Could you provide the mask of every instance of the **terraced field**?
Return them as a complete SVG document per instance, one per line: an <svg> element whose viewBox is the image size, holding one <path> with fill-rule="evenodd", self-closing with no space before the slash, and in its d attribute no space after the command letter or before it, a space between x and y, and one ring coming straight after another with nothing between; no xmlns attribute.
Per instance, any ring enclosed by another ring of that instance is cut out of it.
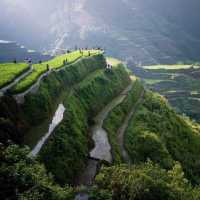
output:
<svg viewBox="0 0 200 200"><path fill-rule="evenodd" d="M27 71L29 66L27 65L29 64L24 63L20 63L16 64L12 63L7 63L3 64L0 64L0 88L1 88L10 83L16 78L22 74L26 71Z"/></svg>
<svg viewBox="0 0 200 200"><path fill-rule="evenodd" d="M109 64L117 66L115 65L117 65L121 63L123 63L119 60L111 57L107 57L106 59Z"/></svg>
<svg viewBox="0 0 200 200"><path fill-rule="evenodd" d="M147 87L152 90L158 92L166 97L169 101L172 106L180 113L188 116L195 120L200 121L200 75L199 77L200 71L200 67L195 65L155 65L153 66L145 66L141 68L137 67L133 68L134 73L138 76L142 78Z"/></svg>
<svg viewBox="0 0 200 200"><path fill-rule="evenodd" d="M48 71L52 69L58 69L62 67L67 64L70 64L75 61L82 57L92 56L93 55L101 53L100 51L96 50L87 50L80 52L81 51L76 51L56 57L54 59L44 62L40 64L34 64L32 65L33 69L33 71L28 75L17 83L10 91L13 94L17 94L25 91L35 83L41 75ZM18 76L22 74L28 69L28 64L22 63L18 64L4 64L0 65L0 71L1 69L0 78L0 88L10 83Z"/></svg>
<svg viewBox="0 0 200 200"><path fill-rule="evenodd" d="M173 64L175 65L155 65L147 66L143 66L144 69L155 70L153 69L157 70L160 69L164 69L168 70L173 69L177 70L180 69L188 69L192 67L192 65L177 64ZM199 66L194 66L195 70L196 69L200 68Z"/></svg>

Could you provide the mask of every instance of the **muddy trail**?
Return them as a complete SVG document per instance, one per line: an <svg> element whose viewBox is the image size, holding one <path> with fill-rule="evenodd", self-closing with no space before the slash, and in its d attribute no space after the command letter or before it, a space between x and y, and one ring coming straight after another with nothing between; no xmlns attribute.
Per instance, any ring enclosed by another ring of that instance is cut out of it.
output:
<svg viewBox="0 0 200 200"><path fill-rule="evenodd" d="M130 121L133 117L142 101L143 101L143 96L144 98L145 91L143 90L140 95L140 96L137 101L134 105L129 113L125 119L122 125L118 130L117 135L117 140L120 147L121 155L124 161L125 162L130 165L131 164L131 160L128 154L128 153L125 148L124 143L125 133L128 127Z"/></svg>

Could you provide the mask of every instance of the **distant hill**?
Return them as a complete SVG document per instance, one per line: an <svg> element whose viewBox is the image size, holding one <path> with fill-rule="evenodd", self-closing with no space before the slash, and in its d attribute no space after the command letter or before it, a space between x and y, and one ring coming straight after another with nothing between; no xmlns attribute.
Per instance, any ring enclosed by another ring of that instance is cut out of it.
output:
<svg viewBox="0 0 200 200"><path fill-rule="evenodd" d="M49 55L45 55L41 53L31 50L29 50L23 46L15 42L8 41L2 40L0 40L0 63L9 62L13 62L14 59L21 62L24 61L25 58L31 58L33 62L37 63L40 60L44 61L49 59L52 57Z"/></svg>

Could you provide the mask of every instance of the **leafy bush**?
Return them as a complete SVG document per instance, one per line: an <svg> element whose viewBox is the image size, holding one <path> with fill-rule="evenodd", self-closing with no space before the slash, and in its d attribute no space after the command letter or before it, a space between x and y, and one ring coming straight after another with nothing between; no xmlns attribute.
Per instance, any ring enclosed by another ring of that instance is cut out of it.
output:
<svg viewBox="0 0 200 200"><path fill-rule="evenodd" d="M199 171L200 165L199 161L200 157L200 129L199 125L193 123L176 114L169 106L166 100L162 97L154 93L147 92L144 99L143 103L138 110L135 116L132 120L125 135L125 145L128 152L133 161L137 163L143 161L147 160L149 158L154 161L158 163L162 166L167 168L175 161L179 161L181 164L185 172L187 177L194 183L200 183L199 175L200 175Z"/></svg>
<svg viewBox="0 0 200 200"><path fill-rule="evenodd" d="M97 176L96 181L99 193L102 191L106 192L108 194L112 194L112 198L106 198L104 199L121 200L177 200L198 200L200 197L200 192L199 188L192 188L185 177L180 164L176 163L171 170L168 171L159 167L151 162L147 162L140 165L136 165L131 167L125 165L109 167L110 168L103 168ZM95 198L98 199L98 191Z"/></svg>
<svg viewBox="0 0 200 200"><path fill-rule="evenodd" d="M0 156L1 156L0 175L0 193L1 199L17 199L26 200L24 199L31 200L29 199L38 200L48 199L51 200L59 200L74 199L74 193L72 188L68 187L63 188L55 184L51 176L47 175L46 171L43 165L31 158L27 157L29 150L26 148L21 148L15 145L12 145L7 148L2 150Z"/></svg>

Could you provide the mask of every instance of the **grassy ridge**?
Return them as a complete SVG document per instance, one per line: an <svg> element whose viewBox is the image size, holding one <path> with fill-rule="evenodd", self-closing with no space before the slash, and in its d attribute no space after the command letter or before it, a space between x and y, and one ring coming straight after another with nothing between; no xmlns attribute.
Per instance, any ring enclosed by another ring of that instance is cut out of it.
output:
<svg viewBox="0 0 200 200"><path fill-rule="evenodd" d="M194 183L200 183L199 174L199 169L200 165L198 161L199 161L200 157L200 126L191 122L176 114L168 105L164 98L154 93L147 92L145 96L144 102L141 106L132 120L130 124L126 133L125 141L125 145L128 152L134 163L145 162L148 158L165 168L171 168L175 161L179 161L181 164L188 178Z"/></svg>
<svg viewBox="0 0 200 200"><path fill-rule="evenodd" d="M26 118L31 125L35 125L43 121L54 111L56 106L56 102L61 103L57 101L59 100L63 93L67 94L69 89L84 79L89 74L95 71L95 70L104 68L106 64L104 57L100 54L80 61L69 66L65 68L61 71L52 73L44 79L41 82L38 92L35 94L30 94L26 95L24 104L22 106L23 111L25 114Z"/></svg>
<svg viewBox="0 0 200 200"><path fill-rule="evenodd" d="M29 129L41 124L47 119L53 115L56 109L58 104L62 101L64 95L67 95L69 89L82 80L89 74L94 71L98 69L105 68L106 64L105 58L100 54L82 60L71 65L58 72L53 72L46 77L42 80L36 94L28 94L25 96L25 100L24 104L20 105L17 104L12 97L6 95L0 99L0 128L1 132L0 137L0 142L4 143L8 140L11 140L17 143L21 143L23 140L23 135L29 135ZM35 132L34 135L43 134Z"/></svg>
<svg viewBox="0 0 200 200"><path fill-rule="evenodd" d="M88 57L90 51L90 55L97 55L101 53L100 51L94 50L89 51L89 50L85 51L83 51L83 55L80 51L75 51L71 53L59 56L49 61L39 64L33 64L33 72L27 76L23 79L11 89L11 93L15 94L26 91L29 87L35 83L41 75L48 71L47 65L49 65L49 69L57 69L70 64L82 57Z"/></svg>
<svg viewBox="0 0 200 200"><path fill-rule="evenodd" d="M122 103L115 108L110 112L108 116L104 122L104 125L103 125L106 130L108 134L109 140L112 147L112 153L114 160L115 163L121 163L122 161L119 144L118 143L116 134L118 130L123 123L126 117L134 105L137 101L143 89L143 87L140 81L137 79L135 81L132 89Z"/></svg>
<svg viewBox="0 0 200 200"><path fill-rule="evenodd" d="M0 88L1 88L7 85L12 82L16 78L22 74L26 71L28 70L28 64L24 63L16 63L18 64L11 63L7 63L5 64L0 64Z"/></svg>
<svg viewBox="0 0 200 200"><path fill-rule="evenodd" d="M110 71L99 70L90 75L79 84L76 87L64 102L66 109L64 116L64 120L54 133L52 137L44 147L41 153L42 160L43 160L47 168L55 177L58 182L62 184L72 183L84 167L87 160L87 156L91 147L89 132L89 124L91 120L109 101L123 90L130 82L128 74L124 67L120 65L120 66L114 68Z"/></svg>

